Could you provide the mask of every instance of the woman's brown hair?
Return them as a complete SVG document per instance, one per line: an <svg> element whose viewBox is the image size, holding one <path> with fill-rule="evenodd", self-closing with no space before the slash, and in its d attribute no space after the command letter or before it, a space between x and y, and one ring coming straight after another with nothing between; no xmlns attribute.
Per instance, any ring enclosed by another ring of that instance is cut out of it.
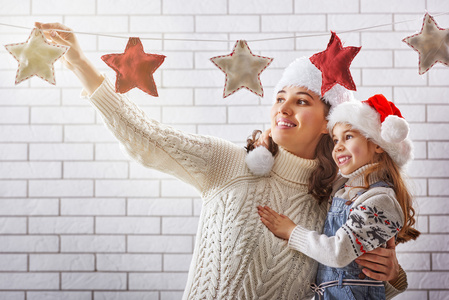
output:
<svg viewBox="0 0 449 300"><path fill-rule="evenodd" d="M400 169L390 156L385 151L377 155L376 163L365 171L365 182L368 184L362 188L369 189L369 176L374 173L382 180L390 183L392 188L396 194L396 198L402 208L404 219L404 225L397 235L396 243L403 243L412 239L415 240L420 235L419 231L412 227L415 223L415 211L412 205L413 200L411 195L408 190L401 173Z"/></svg>
<svg viewBox="0 0 449 300"><path fill-rule="evenodd" d="M332 184L336 177L338 169L332 158L333 142L329 134L323 134L315 150L315 156L319 163L317 168L312 173L309 179L308 188L308 192L320 203L325 200L329 199L332 192ZM248 153L256 147L254 145L260 136L261 132L260 130L255 130L247 140L247 146L245 147ZM278 151L278 145L269 136L268 149L274 157ZM324 114L326 118L330 110L330 105L326 103L324 99L320 99L325 105Z"/></svg>

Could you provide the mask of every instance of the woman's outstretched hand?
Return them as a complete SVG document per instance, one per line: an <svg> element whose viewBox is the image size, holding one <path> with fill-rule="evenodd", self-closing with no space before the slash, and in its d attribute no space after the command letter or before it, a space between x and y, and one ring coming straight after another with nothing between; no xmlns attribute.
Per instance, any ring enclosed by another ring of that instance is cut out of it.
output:
<svg viewBox="0 0 449 300"><path fill-rule="evenodd" d="M279 214L267 206L258 206L258 212L264 225L274 234L278 237L287 240L290 238L291 233L296 226L294 222L285 215Z"/></svg>
<svg viewBox="0 0 449 300"><path fill-rule="evenodd" d="M47 39L56 44L69 46L70 48L61 60L66 67L72 71L78 78L87 92L91 94L100 86L104 79L100 72L93 66L91 62L87 59L82 50L76 36L69 27L58 23L45 23L35 22L36 27L42 30Z"/></svg>

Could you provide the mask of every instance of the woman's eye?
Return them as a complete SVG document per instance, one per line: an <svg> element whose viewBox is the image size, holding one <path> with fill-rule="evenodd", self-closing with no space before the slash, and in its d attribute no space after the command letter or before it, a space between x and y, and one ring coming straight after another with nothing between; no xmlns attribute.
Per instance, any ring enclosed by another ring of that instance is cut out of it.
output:
<svg viewBox="0 0 449 300"><path fill-rule="evenodd" d="M296 103L303 105L309 104L308 103L308 101L300 99L296 101L298 102Z"/></svg>
<svg viewBox="0 0 449 300"><path fill-rule="evenodd" d="M282 98L277 98L276 102L279 103L283 102L284 99Z"/></svg>

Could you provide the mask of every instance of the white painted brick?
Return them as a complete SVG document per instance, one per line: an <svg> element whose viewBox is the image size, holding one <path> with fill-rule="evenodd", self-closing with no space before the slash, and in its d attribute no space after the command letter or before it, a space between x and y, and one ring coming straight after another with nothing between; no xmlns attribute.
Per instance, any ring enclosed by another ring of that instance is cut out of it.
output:
<svg viewBox="0 0 449 300"><path fill-rule="evenodd" d="M61 273L61 284L63 290L122 290L126 289L126 273L110 273L91 272L87 273Z"/></svg>
<svg viewBox="0 0 449 300"><path fill-rule="evenodd" d="M7 218L1 217L0 220L0 234L25 234L27 229L27 222L26 218L15 218L11 217Z"/></svg>
<svg viewBox="0 0 449 300"><path fill-rule="evenodd" d="M363 87L357 87L357 91L354 92L354 97L357 99L367 99L376 94L382 94L388 99L391 101L393 100L393 88L391 87L365 87L361 86Z"/></svg>
<svg viewBox="0 0 449 300"><path fill-rule="evenodd" d="M427 291L414 291L410 288L405 291L405 292L400 294L393 299L397 300L420 300L427 299Z"/></svg>
<svg viewBox="0 0 449 300"><path fill-rule="evenodd" d="M417 122L425 122L426 118L426 106L424 105L409 105L399 104L396 106L400 109L401 113L406 120L410 123Z"/></svg>
<svg viewBox="0 0 449 300"><path fill-rule="evenodd" d="M270 116L271 106L261 106L253 107L248 106L248 107L228 107L229 115L229 123L241 123L250 124L261 123L265 123L269 122Z"/></svg>
<svg viewBox="0 0 449 300"><path fill-rule="evenodd" d="M164 257L164 266L163 264L164 271L174 271L172 272L180 271L184 271L184 272L189 270L191 259L192 261L192 255L190 254L165 254Z"/></svg>
<svg viewBox="0 0 449 300"><path fill-rule="evenodd" d="M164 197L196 197L200 196L200 194L198 190L197 190L192 186L188 184L178 180L161 180L161 196Z"/></svg>
<svg viewBox="0 0 449 300"><path fill-rule="evenodd" d="M433 233L449 233L449 216L431 216L429 217L430 223L430 232Z"/></svg>
<svg viewBox="0 0 449 300"><path fill-rule="evenodd" d="M30 255L30 271L95 271L95 259L94 255L84 254L37 254L33 255Z"/></svg>
<svg viewBox="0 0 449 300"><path fill-rule="evenodd" d="M239 91L239 93L235 93L231 96L223 99L223 93L224 87L220 88L211 89L209 88L201 88L195 90L195 105L199 105L206 106L208 105L213 106L222 106L227 105L231 106L246 105L252 105L258 103L259 99L258 95L245 93Z"/></svg>
<svg viewBox="0 0 449 300"><path fill-rule="evenodd" d="M221 50L222 51L227 51L231 49L235 42L231 44L227 42L209 42L210 40L217 41L227 41L228 39L227 34L213 33L215 34L206 33L172 34L168 33L163 36L167 39L164 42L164 49L171 51L206 51L210 50L215 51ZM185 41L187 38L188 42Z"/></svg>
<svg viewBox="0 0 449 300"><path fill-rule="evenodd" d="M434 0L428 0L427 3L427 10L428 8L429 12L436 11L448 11L449 9L449 3L444 1Z"/></svg>
<svg viewBox="0 0 449 300"><path fill-rule="evenodd" d="M164 197L163 199L128 199L128 206L127 211L128 215L135 215L142 216L140 215L161 216L175 216L192 215L192 199L168 198Z"/></svg>
<svg viewBox="0 0 449 300"><path fill-rule="evenodd" d="M410 138L413 140L449 140L449 125L445 123L436 123L434 124L423 123L419 124L410 124Z"/></svg>
<svg viewBox="0 0 449 300"><path fill-rule="evenodd" d="M317 0L313 1L301 0L294 0L295 8L295 14L314 13L355 13L359 12L359 1L355 0L348 0L350 1L342 0Z"/></svg>
<svg viewBox="0 0 449 300"><path fill-rule="evenodd" d="M24 29L15 28L3 26L2 25L1 32L11 33L15 33L21 36L21 40L11 42L23 42L27 39L32 28L33 28L36 21L36 16L29 16L29 11L24 15L18 16L14 16L10 14L1 17L1 22L7 24L19 26L25 26L31 29L28 31L24 31ZM62 16L57 16L43 15L38 17L40 21L47 22L58 22L62 23L63 19Z"/></svg>
<svg viewBox="0 0 449 300"><path fill-rule="evenodd" d="M187 70L189 71L181 70L165 70L163 73L163 77L164 87L213 87L224 86L225 79L225 75L220 69L216 68L215 70Z"/></svg>
<svg viewBox="0 0 449 300"><path fill-rule="evenodd" d="M57 199L15 199L11 200L7 199L0 199L0 215L5 216L35 215L54 215L58 214L59 206Z"/></svg>
<svg viewBox="0 0 449 300"><path fill-rule="evenodd" d="M30 6L30 1L22 1L15 3L6 0L2 0L1 2L0 0L0 5L2 6L2 10L0 13L0 15L12 15L25 14L29 14L30 12L31 4Z"/></svg>
<svg viewBox="0 0 449 300"><path fill-rule="evenodd" d="M159 196L159 182L154 180L97 180L95 184L95 195L98 197L153 197Z"/></svg>
<svg viewBox="0 0 449 300"><path fill-rule="evenodd" d="M32 125L34 126L22 125L16 125L12 126L4 125L0 127L0 142L58 142L62 141L62 127L60 126Z"/></svg>
<svg viewBox="0 0 449 300"><path fill-rule="evenodd" d="M86 197L93 196L94 187L93 186L93 182L89 180L34 180L29 182L29 195L33 197Z"/></svg>
<svg viewBox="0 0 449 300"><path fill-rule="evenodd" d="M25 197L27 194L27 182L25 181L21 181L7 180L9 181L4 181L0 182L0 197Z"/></svg>
<svg viewBox="0 0 449 300"><path fill-rule="evenodd" d="M17 179L28 178L32 179L49 178L61 178L61 163L57 162L7 162L3 163L0 163L0 179Z"/></svg>
<svg viewBox="0 0 449 300"><path fill-rule="evenodd" d="M148 1L144 2L136 0L117 0L113 2L106 0L99 0L97 4L97 13L100 15L126 15L130 14L135 15L152 15L161 13L161 1Z"/></svg>
<svg viewBox="0 0 449 300"><path fill-rule="evenodd" d="M29 109L25 107L0 107L0 113L2 116L1 121L0 119L0 124L25 124L29 123Z"/></svg>
<svg viewBox="0 0 449 300"><path fill-rule="evenodd" d="M423 216L417 215L416 217L415 215L416 224L413 226L422 233L428 233L429 231L429 225L428 216Z"/></svg>
<svg viewBox="0 0 449 300"><path fill-rule="evenodd" d="M24 300L25 298L25 293L23 292L0 292L0 300Z"/></svg>
<svg viewBox="0 0 449 300"><path fill-rule="evenodd" d="M183 295L183 292L181 291L162 291L160 292L161 298L159 299L164 300L172 300L181 299Z"/></svg>
<svg viewBox="0 0 449 300"><path fill-rule="evenodd" d="M449 298L449 292L447 291L429 291L429 299L436 300L448 300Z"/></svg>
<svg viewBox="0 0 449 300"><path fill-rule="evenodd" d="M254 14L273 14L277 13L284 14L292 13L293 9L292 2L291 0L282 0L274 2L269 0L249 1L245 1L229 0L229 13L232 14L249 14L247 15Z"/></svg>
<svg viewBox="0 0 449 300"><path fill-rule="evenodd" d="M235 41L243 39L249 41L249 47L253 53L259 55L259 51L268 50L287 50L289 51L294 50L295 43L295 39L285 39L280 42L277 40L271 40L252 42L252 40L267 39L278 38L280 34L276 33L230 33L230 40L235 40ZM283 37L292 37L295 35L292 33L286 33L281 35ZM235 43L232 44L229 50L233 49ZM263 74L267 71L265 71L261 74Z"/></svg>
<svg viewBox="0 0 449 300"><path fill-rule="evenodd" d="M427 143L425 142L413 142L414 150L414 159L426 159L427 157Z"/></svg>
<svg viewBox="0 0 449 300"><path fill-rule="evenodd" d="M337 31L341 31L352 30L355 28L367 28L378 25L382 24L388 24L392 22L392 14L329 14L327 18L328 23L327 27L328 30ZM391 31L393 25L386 25L388 26L377 27L371 30L378 31Z"/></svg>
<svg viewBox="0 0 449 300"><path fill-rule="evenodd" d="M129 157L124 153L126 152L122 151L119 143L115 142L116 143L96 143L95 146L95 160L100 161L106 160L109 161L115 161L119 160L123 161L125 160L129 160Z"/></svg>
<svg viewBox="0 0 449 300"><path fill-rule="evenodd" d="M59 144L49 143L51 144L46 143L44 144L30 144L30 160L38 161L43 160L70 160L68 161L77 160L92 160L94 156L93 154L94 148L92 144L58 143Z"/></svg>
<svg viewBox="0 0 449 300"><path fill-rule="evenodd" d="M261 127L253 123L253 125L203 125L198 126L198 133L202 135L208 135L218 137L229 141L238 143L245 142L248 137L256 129Z"/></svg>
<svg viewBox="0 0 449 300"><path fill-rule="evenodd" d="M447 87L447 81L444 79L447 78L449 75L449 74L448 70L439 68L436 68L435 66L428 72L429 74L429 85L434 86L443 86Z"/></svg>
<svg viewBox="0 0 449 300"><path fill-rule="evenodd" d="M408 242L405 244L400 244L397 246L398 252L403 252L408 251L406 252L429 251L447 251L447 246L449 242L449 235L424 234L421 234L417 240Z"/></svg>
<svg viewBox="0 0 449 300"><path fill-rule="evenodd" d="M154 32L171 33L175 33L194 32L194 20L193 16L153 16L150 18L146 16L130 16L130 32Z"/></svg>
<svg viewBox="0 0 449 300"><path fill-rule="evenodd" d="M97 271L130 271L134 272L143 271L162 271L162 255L151 255L129 254L112 254L108 255L99 254L97 257Z"/></svg>
<svg viewBox="0 0 449 300"><path fill-rule="evenodd" d="M93 218L85 217L33 217L29 219L29 233L34 234L92 234L94 227L94 222Z"/></svg>
<svg viewBox="0 0 449 300"><path fill-rule="evenodd" d="M413 195L416 197L421 196L427 196L428 185L426 179L415 179L417 178L411 179L406 177L406 183L408 188L412 194Z"/></svg>
<svg viewBox="0 0 449 300"><path fill-rule="evenodd" d="M128 175L128 162L66 162L64 164L64 172L63 174L64 178L82 179L113 178L126 178Z"/></svg>
<svg viewBox="0 0 449 300"><path fill-rule="evenodd" d="M426 177L430 178L435 177L449 177L449 161L433 160L413 160L408 170L408 174L412 177Z"/></svg>
<svg viewBox="0 0 449 300"><path fill-rule="evenodd" d="M163 123L169 122L172 124L208 124L213 123L217 124L226 122L226 107L163 107L162 116Z"/></svg>
<svg viewBox="0 0 449 300"><path fill-rule="evenodd" d="M449 112L449 106L437 105L428 105L427 108L427 118L429 122L446 122L446 124L449 120L449 116L448 118Z"/></svg>
<svg viewBox="0 0 449 300"><path fill-rule="evenodd" d="M107 33L114 34L128 32L128 24L129 16L94 16L90 17L84 16L65 16L65 24L71 28L76 28L76 31L96 33Z"/></svg>
<svg viewBox="0 0 449 300"><path fill-rule="evenodd" d="M69 199L61 199L61 215L121 215L125 215L126 209L126 203L125 199L115 198L93 198L89 199L83 198L73 198Z"/></svg>
<svg viewBox="0 0 449 300"><path fill-rule="evenodd" d="M432 256L432 269L435 270L445 270L445 271L449 270L449 254L447 253L433 253Z"/></svg>
<svg viewBox="0 0 449 300"><path fill-rule="evenodd" d="M159 300L159 293L157 292L147 292L149 291L142 292L138 292L130 291L128 292L94 292L94 299L97 300Z"/></svg>
<svg viewBox="0 0 449 300"><path fill-rule="evenodd" d="M97 234L160 234L160 218L152 217L96 217L95 232Z"/></svg>
<svg viewBox="0 0 449 300"><path fill-rule="evenodd" d="M26 144L1 144L0 147L0 160L4 161L5 160L26 160L27 158L28 152L28 148Z"/></svg>
<svg viewBox="0 0 449 300"><path fill-rule="evenodd" d="M402 22L404 23L393 24L395 31L403 31L410 35L410 32L414 32L419 31L422 26L423 19L423 15L421 11L420 13L414 14L404 14L402 13L398 14L394 14L394 22Z"/></svg>
<svg viewBox="0 0 449 300"><path fill-rule="evenodd" d="M130 167L129 178L132 179L161 179L165 178L168 179L172 179L175 177L157 170L146 167L134 161L130 161Z"/></svg>
<svg viewBox="0 0 449 300"><path fill-rule="evenodd" d="M30 252L54 252L58 250L59 246L59 238L55 236L17 236L10 235L6 236L0 236L0 252L11 252L15 253Z"/></svg>
<svg viewBox="0 0 449 300"><path fill-rule="evenodd" d="M300 17L293 15L277 15L275 16L262 16L261 22L262 26L262 32L307 32L326 31L326 19L325 15L304 15Z"/></svg>
<svg viewBox="0 0 449 300"><path fill-rule="evenodd" d="M28 292L27 295L27 300L58 300L62 299L67 300L91 300L92 294L91 292L63 292L57 291L55 292Z"/></svg>
<svg viewBox="0 0 449 300"><path fill-rule="evenodd" d="M409 271L413 270L416 271L430 271L430 266L431 264L430 259L430 255L427 253L398 253L397 255L399 263L400 263L404 270Z"/></svg>
<svg viewBox="0 0 449 300"><path fill-rule="evenodd" d="M61 252L73 252L77 253L94 252L125 252L125 240L124 236L108 236L104 235L78 236L70 236L66 235L61 237Z"/></svg>
<svg viewBox="0 0 449 300"><path fill-rule="evenodd" d="M10 271L27 271L27 256L25 255L11 254L3 254L1 255L0 256L0 270L1 272ZM0 299L2 299L1 297L0 295Z"/></svg>
<svg viewBox="0 0 449 300"><path fill-rule="evenodd" d="M163 70L174 69L192 69L193 67L193 58L192 60L193 54L190 52L180 52L174 51L170 52L164 51L163 54L167 56L166 57L163 64ZM173 100L178 100L179 102L179 99L175 99Z"/></svg>
<svg viewBox="0 0 449 300"><path fill-rule="evenodd" d="M437 158L444 159L449 159L449 142L428 142L428 146L429 158L432 159L439 159Z"/></svg>
<svg viewBox="0 0 449 300"><path fill-rule="evenodd" d="M36 124L78 124L93 123L95 119L95 112L91 108L77 107L50 107L52 108L44 107L36 107L31 109L31 123Z"/></svg>
<svg viewBox="0 0 449 300"><path fill-rule="evenodd" d="M58 99L60 98L62 102L62 106L76 106L91 107L89 103L86 99L82 99L80 95L82 91L78 88L64 88L61 95L60 95ZM84 49L83 47L84 51L86 51L85 47Z"/></svg>
<svg viewBox="0 0 449 300"><path fill-rule="evenodd" d="M206 2L199 0L182 0L184 1L176 0L163 0L163 14L179 14L183 15L188 14L200 15L207 14L225 14L227 11L227 1L223 0L220 0L212 2Z"/></svg>
<svg viewBox="0 0 449 300"><path fill-rule="evenodd" d="M430 180L429 181L429 195L434 196L448 196L449 194L449 179L432 179Z"/></svg>
<svg viewBox="0 0 449 300"><path fill-rule="evenodd" d="M360 0L360 8L362 13L370 12L399 12L397 13L423 12L425 9L425 2L418 0L398 0L393 2L393 3L387 0L382 0L374 2L367 0Z"/></svg>
<svg viewBox="0 0 449 300"><path fill-rule="evenodd" d="M132 97L133 101L140 106L146 105L149 106L189 106L193 104L193 89L170 89L158 88L159 97L154 97L149 100L147 97L140 99L136 97L132 96L132 90L130 93L130 97ZM189 64L192 63L192 57L188 60L190 60Z"/></svg>
<svg viewBox="0 0 449 300"><path fill-rule="evenodd" d="M192 237L186 236L171 236L169 235L165 236L128 236L128 252L133 253L137 252L142 253L191 253L193 244Z"/></svg>
<svg viewBox="0 0 449 300"><path fill-rule="evenodd" d="M416 103L437 104L447 104L447 100L449 97L449 89L441 87L394 87L395 103Z"/></svg>
<svg viewBox="0 0 449 300"><path fill-rule="evenodd" d="M33 15L53 14L57 15L66 14L68 11L71 14L87 15L91 15L95 13L95 5L92 1L86 0L82 0L76 3L72 1L68 0L59 1L49 0L34 0L30 2L32 3L31 10Z"/></svg>
<svg viewBox="0 0 449 300"><path fill-rule="evenodd" d="M228 32L232 33L237 32L260 32L260 18L257 16L234 16L226 15L224 16L197 16L195 22L195 31L200 33L203 32L209 33L212 32L217 32L219 33Z"/></svg>
<svg viewBox="0 0 449 300"><path fill-rule="evenodd" d="M149 274L141 273L130 273L129 276L129 288L132 290L148 290L146 289L154 290L152 289L161 290L184 290L187 280L187 273L147 273Z"/></svg>
<svg viewBox="0 0 449 300"><path fill-rule="evenodd" d="M107 129L102 123L98 125L70 125L64 126L64 141L67 142L116 142L115 138Z"/></svg>
<svg viewBox="0 0 449 300"><path fill-rule="evenodd" d="M421 77L415 70L405 69L365 69L362 71L363 77L363 85L371 86L374 85L384 85L388 86L401 85L409 86L424 85L426 84L425 77Z"/></svg>
<svg viewBox="0 0 449 300"><path fill-rule="evenodd" d="M203 203L202 199L197 199L199 198L195 199L194 200L194 216L199 216L201 212L202 207L202 203Z"/></svg>
<svg viewBox="0 0 449 300"><path fill-rule="evenodd" d="M365 51L361 51L357 54L356 58L351 64L351 70L354 68L360 68L381 67L388 68L392 67L393 63L393 56L392 51L378 50L367 50Z"/></svg>
<svg viewBox="0 0 449 300"><path fill-rule="evenodd" d="M195 217L162 217L162 234L196 234L199 222L199 218Z"/></svg>
<svg viewBox="0 0 449 300"><path fill-rule="evenodd" d="M417 198L415 202L418 204L414 204L417 206L419 214L449 214L449 202L446 197L435 197L433 198Z"/></svg>
<svg viewBox="0 0 449 300"><path fill-rule="evenodd" d="M415 71L418 70L418 57L417 53L413 51L413 52L408 50L395 50L394 53L394 66L398 68L413 68Z"/></svg>
<svg viewBox="0 0 449 300"><path fill-rule="evenodd" d="M361 38L362 44L361 42L362 49L377 49L382 50L386 49L395 50L399 49L413 51L411 52L415 53L413 49L403 42L401 41L407 36L402 32L361 32ZM417 70L413 70L417 73L418 74Z"/></svg>
<svg viewBox="0 0 449 300"><path fill-rule="evenodd" d="M419 289L446 289L449 285L449 272L407 272L407 279L410 286Z"/></svg>
<svg viewBox="0 0 449 300"><path fill-rule="evenodd" d="M36 289L49 290L55 290L59 288L59 274L41 273L0 273L0 290L32 290Z"/></svg>

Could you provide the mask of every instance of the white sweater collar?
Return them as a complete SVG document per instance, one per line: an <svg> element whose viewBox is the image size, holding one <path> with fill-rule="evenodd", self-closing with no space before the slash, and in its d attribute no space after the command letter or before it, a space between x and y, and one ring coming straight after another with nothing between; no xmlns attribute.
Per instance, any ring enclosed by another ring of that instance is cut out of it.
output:
<svg viewBox="0 0 449 300"><path fill-rule="evenodd" d="M289 152L281 147L279 147L279 151L276 156L272 171L284 179L291 182L303 184L308 184L309 179L312 173L317 167L319 163L317 159L305 159L297 156Z"/></svg>

